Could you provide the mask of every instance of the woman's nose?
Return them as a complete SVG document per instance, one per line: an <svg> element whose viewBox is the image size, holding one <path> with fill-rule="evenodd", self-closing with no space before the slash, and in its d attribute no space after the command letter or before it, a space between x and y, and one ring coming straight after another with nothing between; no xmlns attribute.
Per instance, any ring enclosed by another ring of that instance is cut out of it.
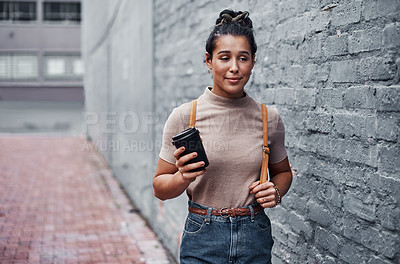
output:
<svg viewBox="0 0 400 264"><path fill-rule="evenodd" d="M239 69L238 68L237 61L236 60L232 60L232 63L230 69L231 72L238 72Z"/></svg>

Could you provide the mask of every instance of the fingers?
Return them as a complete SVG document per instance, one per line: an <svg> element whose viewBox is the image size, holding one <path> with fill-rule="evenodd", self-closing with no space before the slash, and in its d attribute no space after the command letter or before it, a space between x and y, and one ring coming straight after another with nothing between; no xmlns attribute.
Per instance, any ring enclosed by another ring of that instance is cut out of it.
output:
<svg viewBox="0 0 400 264"><path fill-rule="evenodd" d="M259 196L261 197L257 198L257 202L264 208L271 208L276 206L276 195L274 191L273 193L265 196Z"/></svg>
<svg viewBox="0 0 400 264"><path fill-rule="evenodd" d="M256 193L262 190L266 190L267 189L275 187L273 186L275 185L271 182L268 182L268 181L262 184L261 183L260 185L258 180L257 182L255 182L251 185L250 186L249 188L252 189L250 192L251 193ZM254 186L253 185L256 185L252 188L250 188L250 187ZM258 183L257 185L255 184Z"/></svg>
<svg viewBox="0 0 400 264"><path fill-rule="evenodd" d="M263 208L272 208L276 206L276 201L274 200L272 201L271 201L259 203Z"/></svg>
<svg viewBox="0 0 400 264"><path fill-rule="evenodd" d="M198 154L195 152L190 153L183 156L180 155L185 151L185 148L183 147L181 147L174 151L174 156L176 160L176 164L175 164L178 168L182 166L184 166L184 164L196 157L197 157Z"/></svg>
<svg viewBox="0 0 400 264"><path fill-rule="evenodd" d="M206 164L202 161L201 161L193 163L186 163L189 161L196 157L197 157L197 153L193 152L183 156L181 156L185 149L184 147L181 147L174 151L174 157L176 158L176 162L175 164L181 176L184 181L194 181L196 177L200 176L205 173L205 169L200 171L190 171L192 170L200 168L204 166Z"/></svg>
<svg viewBox="0 0 400 264"><path fill-rule="evenodd" d="M184 172L178 171L181 173L179 173L184 181L189 182L190 182L194 181L197 177L202 176L205 172L206 171L204 168L204 170L192 172Z"/></svg>
<svg viewBox="0 0 400 264"><path fill-rule="evenodd" d="M195 180L198 176L200 176L204 174L206 170L204 169L200 171L191 171L191 170L199 168L205 165L203 161L200 162L193 163L191 164L186 164L188 165L178 167L178 171L179 171L181 176L183 180L187 182L191 182Z"/></svg>
<svg viewBox="0 0 400 264"><path fill-rule="evenodd" d="M197 157L197 153L195 152L193 152L178 158L176 164L176 165L178 168L185 165L186 163L196 157Z"/></svg>
<svg viewBox="0 0 400 264"><path fill-rule="evenodd" d="M257 182L253 182L249 187L249 189L252 189L256 187L260 182L261 181L255 181Z"/></svg>
<svg viewBox="0 0 400 264"><path fill-rule="evenodd" d="M186 165L180 166L179 165L178 169L181 173L190 172L192 170L200 168L204 166L206 164L202 161L199 162L193 163L191 163Z"/></svg>
<svg viewBox="0 0 400 264"><path fill-rule="evenodd" d="M181 154L185 151L185 147L181 147L177 149L176 149L173 154L176 160L177 160L179 159Z"/></svg>
<svg viewBox="0 0 400 264"><path fill-rule="evenodd" d="M251 189L250 193L254 194L257 201L263 208L271 208L276 206L276 191L272 182L266 182L262 184L260 184L259 181L252 183L249 187L249 189Z"/></svg>
<svg viewBox="0 0 400 264"><path fill-rule="evenodd" d="M276 193L275 189L267 189L269 190L261 191L255 194L256 199L257 197L257 202L261 204L264 203L270 202L275 200L276 196L275 191Z"/></svg>
<svg viewBox="0 0 400 264"><path fill-rule="evenodd" d="M274 198L275 196L275 194L276 190L271 188L269 189L260 191L256 193L255 194L255 198L259 198L266 197L272 195L273 195Z"/></svg>

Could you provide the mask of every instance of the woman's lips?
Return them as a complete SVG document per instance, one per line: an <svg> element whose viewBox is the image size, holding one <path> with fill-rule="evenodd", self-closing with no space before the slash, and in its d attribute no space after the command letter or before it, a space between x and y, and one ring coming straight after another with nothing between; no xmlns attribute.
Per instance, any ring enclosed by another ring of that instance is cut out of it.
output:
<svg viewBox="0 0 400 264"><path fill-rule="evenodd" d="M232 84L236 84L240 82L241 78L226 78L227 81Z"/></svg>

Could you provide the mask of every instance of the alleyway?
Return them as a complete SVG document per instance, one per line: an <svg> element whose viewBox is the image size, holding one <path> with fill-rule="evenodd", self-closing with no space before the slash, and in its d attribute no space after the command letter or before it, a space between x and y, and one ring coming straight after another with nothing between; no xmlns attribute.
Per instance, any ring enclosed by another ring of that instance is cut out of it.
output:
<svg viewBox="0 0 400 264"><path fill-rule="evenodd" d="M65 263L151 263L155 264L172 263L154 234L146 225L145 221L136 213L129 213L134 209L120 188L101 156L92 150L88 151L85 147L85 139L76 137L10 136L2 135L0 139L0 213L6 213L0 219L0 263Z"/></svg>

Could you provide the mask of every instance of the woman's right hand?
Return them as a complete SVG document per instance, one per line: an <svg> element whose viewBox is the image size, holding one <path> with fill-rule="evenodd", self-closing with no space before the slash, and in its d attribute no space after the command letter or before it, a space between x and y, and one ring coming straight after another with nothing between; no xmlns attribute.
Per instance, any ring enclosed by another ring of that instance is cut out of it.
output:
<svg viewBox="0 0 400 264"><path fill-rule="evenodd" d="M153 181L154 195L161 200L165 200L174 198L179 196L186 190L190 183L194 181L198 177L205 173L205 169L200 171L190 172L191 170L205 166L203 161L184 165L185 163L191 160L198 155L196 153L192 153L179 157L184 152L185 148L181 147L174 151L174 156L176 160L176 164L172 164L166 161L161 158L159 158L155 174Z"/></svg>
<svg viewBox="0 0 400 264"><path fill-rule="evenodd" d="M204 169L200 171L190 172L190 170L196 169L204 166L206 164L202 161L188 164L185 165L185 163L191 160L197 156L197 153L195 152L190 153L181 157L179 156L185 151L185 147L180 147L174 151L174 156L176 160L175 166L176 166L182 178L185 182L190 182L194 181L197 177L202 175L205 173L206 169Z"/></svg>

